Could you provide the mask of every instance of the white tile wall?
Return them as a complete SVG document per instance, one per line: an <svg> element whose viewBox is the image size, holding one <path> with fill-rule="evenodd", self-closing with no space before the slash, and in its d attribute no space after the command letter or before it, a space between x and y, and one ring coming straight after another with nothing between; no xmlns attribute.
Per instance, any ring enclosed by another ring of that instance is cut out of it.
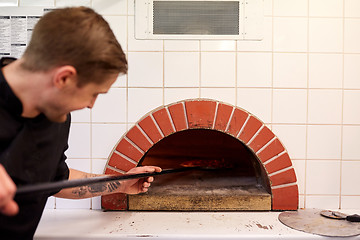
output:
<svg viewBox="0 0 360 240"><path fill-rule="evenodd" d="M18 6L18 0L4 0L0 2L0 7L5 7L12 6L10 7L14 6Z"/></svg>
<svg viewBox="0 0 360 240"><path fill-rule="evenodd" d="M297 17L299 18L291 17L293 18L287 17L275 17L273 20L273 51L280 52L306 52L308 48L307 44L308 42L308 19L303 17Z"/></svg>
<svg viewBox="0 0 360 240"><path fill-rule="evenodd" d="M309 16L312 17L342 17L343 15L343 0L327 0L326 2L326 6L324 6L324 1L320 0L309 0Z"/></svg>
<svg viewBox="0 0 360 240"><path fill-rule="evenodd" d="M128 122L134 123L141 119L144 115L148 113L153 109L157 108L163 104L163 89L159 88L128 88ZM153 78L149 78L150 82Z"/></svg>
<svg viewBox="0 0 360 240"><path fill-rule="evenodd" d="M183 51L187 52L192 51L199 51L200 49L200 41L190 40L183 41L179 40L165 40L164 43L164 50L167 51Z"/></svg>
<svg viewBox="0 0 360 240"><path fill-rule="evenodd" d="M119 136L122 136L126 131L126 124L101 124L93 123L92 126L91 147L92 145L92 158L108 158L115 145L118 141L119 140Z"/></svg>
<svg viewBox="0 0 360 240"><path fill-rule="evenodd" d="M271 123L271 119L272 111L271 113L272 103L272 92L270 88L238 88L237 95L237 103L236 105L254 114L265 123Z"/></svg>
<svg viewBox="0 0 360 240"><path fill-rule="evenodd" d="M236 96L236 90L233 88L201 88L200 91L200 97L203 98L217 99L220 101L234 105L236 105L236 100L235 102Z"/></svg>
<svg viewBox="0 0 360 240"><path fill-rule="evenodd" d="M344 90L344 94L343 113L343 120L344 124L359 124L360 122L360 89L358 90Z"/></svg>
<svg viewBox="0 0 360 240"><path fill-rule="evenodd" d="M199 88L165 88L164 91L164 103L165 105L180 101L186 99L199 98L200 96Z"/></svg>
<svg viewBox="0 0 360 240"><path fill-rule="evenodd" d="M273 86L276 88L307 88L307 67L308 65L307 54L301 53L274 53L273 56Z"/></svg>
<svg viewBox="0 0 360 240"><path fill-rule="evenodd" d="M360 197L358 196L342 196L341 199L341 205L343 209L357 209L359 207Z"/></svg>
<svg viewBox="0 0 360 240"><path fill-rule="evenodd" d="M201 87L235 87L236 73L236 52L202 52L201 55L200 66L201 78L200 76L201 82Z"/></svg>
<svg viewBox="0 0 360 240"><path fill-rule="evenodd" d="M359 89L360 87L360 80L359 82L360 74L360 70L359 65L360 59L360 55L356 54L344 54L344 88L354 88Z"/></svg>
<svg viewBox="0 0 360 240"><path fill-rule="evenodd" d="M78 6L84 6L91 7L91 0L57 0L56 3L56 7L61 7Z"/></svg>
<svg viewBox="0 0 360 240"><path fill-rule="evenodd" d="M90 135L91 137L91 127L90 123L72 123L69 136L69 147L67 151L66 152L67 157L70 158L90 158L91 156L91 152L90 148L91 142Z"/></svg>
<svg viewBox="0 0 360 240"><path fill-rule="evenodd" d="M357 143L360 141L360 126L344 126L343 128L342 151L342 159L347 160L356 160L360 159L360 149Z"/></svg>
<svg viewBox="0 0 360 240"><path fill-rule="evenodd" d="M105 20L108 22L113 31L115 36L116 36L124 51L126 51L127 43L127 16L112 16L114 15L108 16L104 15Z"/></svg>
<svg viewBox="0 0 360 240"><path fill-rule="evenodd" d="M272 87L272 80L271 76L272 72L272 54L265 52L259 52L251 53L247 52L237 53L237 87Z"/></svg>
<svg viewBox="0 0 360 240"><path fill-rule="evenodd" d="M71 118L73 123L80 122L90 122L91 110L87 108L84 109L78 110L77 110L71 113Z"/></svg>
<svg viewBox="0 0 360 240"><path fill-rule="evenodd" d="M109 0L103 1L105 0L92 0L92 7L99 13L103 15L127 15L127 0Z"/></svg>
<svg viewBox="0 0 360 240"><path fill-rule="evenodd" d="M336 195L340 193L340 161L316 160L308 160L306 166L306 194L332 194Z"/></svg>
<svg viewBox="0 0 360 240"><path fill-rule="evenodd" d="M337 125L309 125L307 135L307 159L331 159L335 160L337 159L341 159L341 126Z"/></svg>
<svg viewBox="0 0 360 240"><path fill-rule="evenodd" d="M200 40L201 51L235 51L236 49L236 41L234 40L225 40L221 41L217 40L202 40L201 42Z"/></svg>
<svg viewBox="0 0 360 240"><path fill-rule="evenodd" d="M273 10L274 16L307 16L308 9L307 4L308 6L308 1L300 0L274 0L273 3L274 5Z"/></svg>
<svg viewBox="0 0 360 240"><path fill-rule="evenodd" d="M316 195L307 195L305 198L305 207L308 208L312 208L331 209L335 209L339 207L339 198L338 196L334 196Z"/></svg>
<svg viewBox="0 0 360 240"><path fill-rule="evenodd" d="M126 122L126 112L127 108L126 103L126 88L111 88L107 94L103 94L99 95L92 110L91 109L92 122L109 122L114 123L122 122L122 123ZM108 111L110 105L113 110L112 111Z"/></svg>
<svg viewBox="0 0 360 240"><path fill-rule="evenodd" d="M310 89L308 97L308 123L313 124L340 124L342 120L342 90L330 90L314 89Z"/></svg>
<svg viewBox="0 0 360 240"><path fill-rule="evenodd" d="M129 66L128 75L128 87L163 87L163 54L158 52L130 52L128 55L128 62Z"/></svg>
<svg viewBox="0 0 360 240"><path fill-rule="evenodd" d="M345 17L360 17L360 2L357 0L345 0Z"/></svg>
<svg viewBox="0 0 360 240"><path fill-rule="evenodd" d="M358 43L359 43L360 39L360 19L358 18L351 18L349 19L345 18L344 35L344 52L349 53L360 53L360 47Z"/></svg>
<svg viewBox="0 0 360 240"><path fill-rule="evenodd" d="M289 152L298 178L300 207L333 208L360 208L360 190L357 183L357 173L360 168L360 32L360 0L264 0L264 37L262 41L155 40L137 40L134 36L134 0L39 0L35 1L23 0L16 1L8 0L0 2L0 6L31 6L48 5L57 7L77 5L91 6L108 20L129 59L129 74L119 78L108 95L100 96L93 109L74 112L68 151L69 165L79 169L101 173L111 151L124 132L147 113L160 106L184 99L202 97L215 99L239 106L251 112L267 124L278 136ZM100 208L100 198L81 201L69 201L51 198L48 203L48 208Z"/></svg>
<svg viewBox="0 0 360 240"><path fill-rule="evenodd" d="M309 18L309 52L341 52L343 48L343 19L339 18Z"/></svg>
<svg viewBox="0 0 360 240"><path fill-rule="evenodd" d="M197 52L165 52L164 57L164 87L199 87L200 83L199 80L200 68L199 64L200 60L200 54Z"/></svg>
<svg viewBox="0 0 360 240"><path fill-rule="evenodd" d="M289 153L291 159L305 159L306 157L306 136L307 130L305 125L274 125L276 124L272 125L272 130L278 137L286 148ZM293 136L297 136L296 138Z"/></svg>
<svg viewBox="0 0 360 240"><path fill-rule="evenodd" d="M302 124L306 123L307 113L307 91L304 89L273 89L273 101L272 105L273 113L273 123L288 123L295 124L293 123Z"/></svg>
<svg viewBox="0 0 360 240"><path fill-rule="evenodd" d="M18 6L42 6L49 7L54 6L54 0L23 0L19 1L20 5Z"/></svg>
<svg viewBox="0 0 360 240"><path fill-rule="evenodd" d="M308 70L309 78L309 88L342 88L343 78L343 54L329 54L315 53L313 54L309 54L309 72ZM350 76L354 76L353 71L357 71L357 67L356 70L354 68L355 64L351 63L347 66L349 77L349 82L353 79Z"/></svg>
<svg viewBox="0 0 360 240"><path fill-rule="evenodd" d="M343 176L341 184L342 195L360 195L360 186L357 182L358 176L358 171L360 168L360 162L358 161L344 161L342 164L342 168L341 168Z"/></svg>

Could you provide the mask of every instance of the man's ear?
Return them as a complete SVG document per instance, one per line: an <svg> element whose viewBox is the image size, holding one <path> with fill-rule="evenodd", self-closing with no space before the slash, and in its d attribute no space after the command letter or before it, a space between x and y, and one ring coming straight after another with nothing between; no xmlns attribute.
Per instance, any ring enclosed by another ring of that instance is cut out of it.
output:
<svg viewBox="0 0 360 240"><path fill-rule="evenodd" d="M54 85L58 88L63 88L69 85L70 84L76 84L77 75L77 71L76 70L73 66L67 65L58 67L54 70L53 81Z"/></svg>

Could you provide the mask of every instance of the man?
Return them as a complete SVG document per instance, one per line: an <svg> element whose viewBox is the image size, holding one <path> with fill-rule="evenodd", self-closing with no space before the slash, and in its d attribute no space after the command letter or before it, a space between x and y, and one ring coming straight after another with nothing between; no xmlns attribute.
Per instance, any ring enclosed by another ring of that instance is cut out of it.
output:
<svg viewBox="0 0 360 240"><path fill-rule="evenodd" d="M92 186L64 189L57 193L48 193L25 196L15 196L16 186L69 179L88 178L96 175L78 171L67 167L64 152L67 148L67 142L70 124L70 112L87 107L92 108L98 95L107 92L119 74L127 74L127 63L126 58L110 27L102 17L89 8L80 7L53 10L42 17L34 29L31 41L22 58L17 60L6 58L1 59L0 86L0 239L32 239L40 218L48 196L52 195L65 198L83 198L118 192L133 194L147 191L153 178L108 183ZM129 173L162 171L159 167L147 166L131 169Z"/></svg>

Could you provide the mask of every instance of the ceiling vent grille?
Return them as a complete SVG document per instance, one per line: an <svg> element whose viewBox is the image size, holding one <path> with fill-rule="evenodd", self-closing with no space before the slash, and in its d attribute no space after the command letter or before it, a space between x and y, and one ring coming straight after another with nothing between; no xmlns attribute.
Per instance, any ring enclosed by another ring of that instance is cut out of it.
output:
<svg viewBox="0 0 360 240"><path fill-rule="evenodd" d="M227 39L250 40L261 40L263 29L263 0L240 0L236 1L232 0L212 1L188 1L184 0L180 1L162 0L135 0L135 37L138 39Z"/></svg>
<svg viewBox="0 0 360 240"><path fill-rule="evenodd" d="M239 35L239 2L235 1L219 2L209 2L171 1L153 1L153 34L181 34L204 35Z"/></svg>

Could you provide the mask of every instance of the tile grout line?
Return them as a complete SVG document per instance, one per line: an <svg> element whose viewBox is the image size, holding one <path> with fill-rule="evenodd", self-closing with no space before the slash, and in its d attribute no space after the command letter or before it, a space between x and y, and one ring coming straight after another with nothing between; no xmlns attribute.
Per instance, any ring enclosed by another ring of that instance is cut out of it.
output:
<svg viewBox="0 0 360 240"><path fill-rule="evenodd" d="M307 83L306 94L307 92L306 98L307 102L306 107L306 111L305 140L305 154L304 181L304 197L303 201L304 207L305 209L307 204L306 202L307 198L307 191L306 187L307 181L307 175L308 155L308 130L309 124L308 120L309 110L309 35L310 31L309 29L310 21L309 17L310 7L310 0L307 0L307 50L306 55L307 61L306 65L307 69L306 78L307 76Z"/></svg>
<svg viewBox="0 0 360 240"><path fill-rule="evenodd" d="M343 26L342 32L343 36L342 37L342 95L341 124L341 129L340 156L340 170L339 168L340 173L339 175L340 177L339 182L340 180L339 187L339 203L338 208L341 209L342 207L342 190L343 192L342 186L343 178L342 174L343 170L343 149L344 129L344 98L345 90L344 92L345 78L345 54L344 56L345 48L345 1L343 1L343 9L342 28Z"/></svg>

